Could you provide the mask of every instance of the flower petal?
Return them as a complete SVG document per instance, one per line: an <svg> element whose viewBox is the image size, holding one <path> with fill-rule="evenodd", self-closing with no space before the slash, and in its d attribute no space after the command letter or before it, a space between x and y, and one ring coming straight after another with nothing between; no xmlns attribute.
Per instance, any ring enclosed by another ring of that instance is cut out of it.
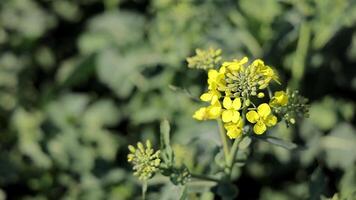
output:
<svg viewBox="0 0 356 200"><path fill-rule="evenodd" d="M232 101L229 97L225 97L223 101L223 104L224 108L228 109L232 108Z"/></svg>
<svg viewBox="0 0 356 200"><path fill-rule="evenodd" d="M259 105L257 109L258 115L262 117L263 118L267 117L271 112L271 110L268 104L266 103L262 103L264 104Z"/></svg>
<svg viewBox="0 0 356 200"><path fill-rule="evenodd" d="M234 123L237 123L240 119L240 113L237 111L232 111L233 114L232 117L231 121Z"/></svg>
<svg viewBox="0 0 356 200"><path fill-rule="evenodd" d="M232 106L235 110L239 110L241 107L241 99L239 98L235 98L232 104Z"/></svg>
<svg viewBox="0 0 356 200"><path fill-rule="evenodd" d="M200 97L200 98L202 101L206 101L206 102L211 100L213 96L211 93L212 92L205 92L207 93L203 93Z"/></svg>
<svg viewBox="0 0 356 200"><path fill-rule="evenodd" d="M259 135L264 133L265 132L267 128L265 124L261 122L258 122L254 125L253 130L254 132Z"/></svg>
<svg viewBox="0 0 356 200"><path fill-rule="evenodd" d="M216 118L220 117L221 111L222 110L220 106L210 106L208 107L209 113L209 119L218 119Z"/></svg>
<svg viewBox="0 0 356 200"><path fill-rule="evenodd" d="M197 120L205 120L206 118L207 112L207 108L205 107L201 107L203 108L200 108L194 113L193 118Z"/></svg>
<svg viewBox="0 0 356 200"><path fill-rule="evenodd" d="M274 126L277 122L277 117L273 115L270 115L266 118L265 123L268 127Z"/></svg>
<svg viewBox="0 0 356 200"><path fill-rule="evenodd" d="M209 69L208 75L208 79L212 79L212 80L216 79L219 74L218 71L211 69L210 71Z"/></svg>
<svg viewBox="0 0 356 200"><path fill-rule="evenodd" d="M249 111L246 115L247 120L252 123L256 123L258 121L259 117L258 113L255 111Z"/></svg>
<svg viewBox="0 0 356 200"><path fill-rule="evenodd" d="M235 128L235 129L227 131L227 135L230 139L234 139L240 136L242 132L242 131L241 129Z"/></svg>
<svg viewBox="0 0 356 200"><path fill-rule="evenodd" d="M226 123L227 122L228 122L232 121L233 117L233 113L234 114L232 110L224 110L222 113L222 121Z"/></svg>
<svg viewBox="0 0 356 200"><path fill-rule="evenodd" d="M211 104L211 105L216 106L220 106L221 108L221 105L219 101L219 97L215 95L212 95Z"/></svg>

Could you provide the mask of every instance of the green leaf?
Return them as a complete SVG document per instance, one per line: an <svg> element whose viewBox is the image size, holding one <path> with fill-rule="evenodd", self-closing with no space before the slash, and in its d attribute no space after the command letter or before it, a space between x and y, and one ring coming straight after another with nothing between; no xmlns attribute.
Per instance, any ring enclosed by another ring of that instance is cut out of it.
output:
<svg viewBox="0 0 356 200"><path fill-rule="evenodd" d="M170 144L170 126L168 120L164 120L161 122L160 129L161 134L160 137L160 143L162 154L162 158L165 164L169 166L173 165L173 163L174 157L172 148Z"/></svg>
<svg viewBox="0 0 356 200"><path fill-rule="evenodd" d="M274 145L290 150L296 149L299 146L294 143L287 141L285 141L279 138L271 136L251 136L262 141L267 142Z"/></svg>
<svg viewBox="0 0 356 200"><path fill-rule="evenodd" d="M93 54L78 62L80 63L76 64L65 66L65 68L61 69L57 75L57 78L59 82L60 87L67 88L67 87L76 86L82 84L86 81L94 74L95 70L95 62L96 56L97 55Z"/></svg>
<svg viewBox="0 0 356 200"><path fill-rule="evenodd" d="M356 147L355 145L356 141L355 130L350 124L346 123L341 123L332 130L329 135L325 136L320 139L322 146L326 154L326 164L331 168L337 167L346 169L351 166L353 166L356 160Z"/></svg>
<svg viewBox="0 0 356 200"><path fill-rule="evenodd" d="M199 97L194 96L187 88L182 88L177 86L171 85L169 85L169 87L172 91L181 93L185 95L191 99L195 101L199 101L198 102L200 101Z"/></svg>
<svg viewBox="0 0 356 200"><path fill-rule="evenodd" d="M356 166L351 166L353 167L348 168L343 175L339 184L338 187L340 194L340 199L351 199L352 196L356 196Z"/></svg>

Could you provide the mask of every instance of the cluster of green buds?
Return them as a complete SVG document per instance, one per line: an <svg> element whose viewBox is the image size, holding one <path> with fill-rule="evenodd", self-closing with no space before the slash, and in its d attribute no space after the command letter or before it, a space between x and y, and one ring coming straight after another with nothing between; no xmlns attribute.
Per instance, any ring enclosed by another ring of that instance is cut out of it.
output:
<svg viewBox="0 0 356 200"><path fill-rule="evenodd" d="M134 175L139 177L139 179L144 181L149 179L159 170L160 162L161 162L160 157L160 150L156 151L153 150L152 147L151 143L148 139L146 142L146 147L140 142L137 143L137 148L131 145L127 146L130 152L127 157L128 158L128 162L132 164L133 165Z"/></svg>
<svg viewBox="0 0 356 200"><path fill-rule="evenodd" d="M207 50L196 49L196 55L191 57L187 58L188 66L190 68L203 69L208 70L206 69L211 69L215 66L219 64L222 58L221 55L221 49L218 49L216 50L212 48L210 48Z"/></svg>
<svg viewBox="0 0 356 200"><path fill-rule="evenodd" d="M270 103L273 107L274 112L284 120L288 126L292 125L296 123L296 119L303 117L309 117L309 105L307 104L308 100L299 94L299 91L295 90L296 91L291 91L287 89L287 91L282 93L275 93L275 97L276 96L280 98L286 98L286 103L282 105L276 104L276 100L274 98Z"/></svg>

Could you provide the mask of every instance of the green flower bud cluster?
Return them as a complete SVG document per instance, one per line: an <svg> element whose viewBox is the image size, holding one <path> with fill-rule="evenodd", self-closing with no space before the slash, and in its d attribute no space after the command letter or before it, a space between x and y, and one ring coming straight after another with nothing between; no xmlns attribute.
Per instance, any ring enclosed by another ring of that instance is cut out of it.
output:
<svg viewBox="0 0 356 200"><path fill-rule="evenodd" d="M129 162L133 165L134 174L136 177L137 175L140 180L147 180L153 177L153 175L159 170L160 162L161 164L160 156L160 152L159 150L155 152L152 148L151 142L148 139L146 142L146 147L140 142L137 143L137 148L131 145L127 146L130 152L127 157Z"/></svg>
<svg viewBox="0 0 356 200"><path fill-rule="evenodd" d="M162 174L166 176L169 176L172 183L176 185L185 185L189 180L190 182L191 174L186 166L182 165L184 166L178 167L180 168L174 167L168 168L162 171Z"/></svg>
<svg viewBox="0 0 356 200"><path fill-rule="evenodd" d="M187 58L188 66L189 68L202 69L206 70L214 68L217 64L218 66L222 58L221 55L222 52L221 49L208 48L210 49L206 50L196 49L196 55L191 57L189 57Z"/></svg>
<svg viewBox="0 0 356 200"><path fill-rule="evenodd" d="M252 96L256 96L260 94L259 91L265 89L268 85L271 80L274 80L279 83L277 75L274 72L269 66L265 65L263 61L258 59L253 62L249 67L244 67L243 64L247 63L248 58L244 58L238 63L226 63L226 66L231 66L229 67L237 70L228 70L225 77L226 84L227 88L226 90L230 91L232 96L237 97L243 97L247 99Z"/></svg>
<svg viewBox="0 0 356 200"><path fill-rule="evenodd" d="M305 98L298 93L300 92L296 90L294 91L287 90L288 102L289 103L285 106L278 107L274 107L274 112L283 119L284 119L288 127L289 126L295 124L296 120L296 119L304 117L309 117L309 110L308 99Z"/></svg>

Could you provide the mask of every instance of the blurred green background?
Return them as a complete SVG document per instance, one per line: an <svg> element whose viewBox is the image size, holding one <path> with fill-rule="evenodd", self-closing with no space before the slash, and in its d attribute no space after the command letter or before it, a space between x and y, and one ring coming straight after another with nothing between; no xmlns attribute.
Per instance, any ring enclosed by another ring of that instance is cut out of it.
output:
<svg viewBox="0 0 356 200"><path fill-rule="evenodd" d="M87 200L110 199L138 199L140 195L140 184L132 174L126 159L127 145L145 139L151 139L157 148L160 121L165 118L170 120L173 129L172 140L178 163L185 163L195 173L213 173L213 156L219 143L214 122L197 122L190 117L199 104L188 96L198 97L205 88L206 75L204 71L188 69L185 58L194 55L194 49L213 47L222 49L226 59L248 57L261 58L279 71L281 78L290 88L297 89L311 101L310 118L299 122L298 126L287 129L283 123L271 131L273 135L303 146L304 150L290 151L261 142L253 143L247 162L235 176L240 199L284 200L317 199L321 196L332 197L336 192L341 199L356 200L356 120L355 116L356 88L356 1L350 0L133 0L0 0L0 199L83 199ZM181 188L171 185L168 180L159 177L150 184L148 199L177 199L177 191ZM190 186L189 199L215 199L207 188Z"/></svg>

